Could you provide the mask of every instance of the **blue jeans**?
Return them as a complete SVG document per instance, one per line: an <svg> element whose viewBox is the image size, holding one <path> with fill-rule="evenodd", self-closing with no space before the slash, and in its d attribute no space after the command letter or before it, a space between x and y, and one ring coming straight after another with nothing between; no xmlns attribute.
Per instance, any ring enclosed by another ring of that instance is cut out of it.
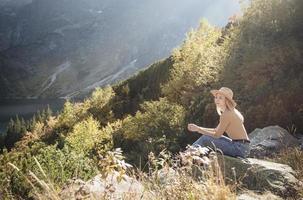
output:
<svg viewBox="0 0 303 200"><path fill-rule="evenodd" d="M198 139L198 140L193 143L193 146L199 146L197 145L204 147L209 147L215 150L215 149L219 149L224 153L222 154L234 157L240 157L245 158L249 155L250 151L249 143L244 143L237 141L231 141L233 140L225 136L221 136L220 138L215 138L210 136L204 135Z"/></svg>

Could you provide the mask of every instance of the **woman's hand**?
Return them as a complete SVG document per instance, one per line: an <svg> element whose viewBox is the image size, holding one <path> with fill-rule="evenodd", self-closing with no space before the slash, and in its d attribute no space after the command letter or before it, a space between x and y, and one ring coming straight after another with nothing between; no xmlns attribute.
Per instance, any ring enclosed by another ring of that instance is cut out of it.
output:
<svg viewBox="0 0 303 200"><path fill-rule="evenodd" d="M199 130L199 126L198 126L194 124L188 124L188 130L193 132L197 132Z"/></svg>

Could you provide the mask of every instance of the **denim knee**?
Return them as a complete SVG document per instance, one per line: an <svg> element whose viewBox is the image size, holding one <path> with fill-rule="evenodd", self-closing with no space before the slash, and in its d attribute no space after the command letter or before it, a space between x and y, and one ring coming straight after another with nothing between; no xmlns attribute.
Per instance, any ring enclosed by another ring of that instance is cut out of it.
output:
<svg viewBox="0 0 303 200"><path fill-rule="evenodd" d="M240 157L245 158L249 156L250 152L250 148L249 144L245 144L237 143L235 144L237 149L238 149L238 153Z"/></svg>
<svg viewBox="0 0 303 200"><path fill-rule="evenodd" d="M199 145L204 147L212 145L211 141L213 141L213 137L205 135L204 135L200 137L197 141L192 144L195 145Z"/></svg>

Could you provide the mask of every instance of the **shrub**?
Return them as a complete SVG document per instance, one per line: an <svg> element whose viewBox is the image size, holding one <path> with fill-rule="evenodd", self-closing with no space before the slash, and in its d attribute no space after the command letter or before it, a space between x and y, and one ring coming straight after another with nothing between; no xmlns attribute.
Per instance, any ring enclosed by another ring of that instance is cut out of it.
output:
<svg viewBox="0 0 303 200"><path fill-rule="evenodd" d="M114 134L115 138L115 147L122 147L123 151L128 155L127 159L138 164L142 161L143 165L147 158L146 155L151 151L158 153L166 147L169 151L175 152L179 150L182 144L180 140L184 134L184 123L185 109L181 106L177 104L169 102L168 99L160 98L160 100L147 102L141 105L141 111L138 111L135 116L129 116L123 120L121 129L120 129ZM121 137L119 142L116 137Z"/></svg>
<svg viewBox="0 0 303 200"><path fill-rule="evenodd" d="M62 111L58 117L58 122L56 128L61 132L67 132L72 129L72 127L76 124L79 119L79 115L78 117L76 108L75 104L71 103L70 101L66 101L65 103Z"/></svg>
<svg viewBox="0 0 303 200"><path fill-rule="evenodd" d="M100 123L102 125L106 125L106 124L114 119L114 117L111 109L112 109L111 103L110 103L115 94L112 88L113 87L108 86L104 88L96 88L89 99L88 98L87 102L89 106L88 112L92 114Z"/></svg>
<svg viewBox="0 0 303 200"><path fill-rule="evenodd" d="M99 122L93 119L93 117L90 117L76 124L73 128L72 132L68 133L66 138L65 139L66 144L71 147L74 151L81 153L87 154L92 151L94 146L97 144L104 142L104 141L111 144L112 140L112 135L105 131L101 131L100 128ZM105 152L108 149L104 149Z"/></svg>
<svg viewBox="0 0 303 200"><path fill-rule="evenodd" d="M16 199L29 199L33 197L35 190L42 189L31 174L35 174L37 178L53 185L55 189L61 188L66 181L74 177L86 180L97 174L97 166L93 160L86 157L81 153L76 152L66 147L61 150L56 147L56 145L52 145L46 146L44 143L36 142L24 149L23 147L23 151L18 151L4 152L0 157L0 193L4 195L4 197ZM36 159L40 163L37 165ZM34 185L29 184L30 182Z"/></svg>
<svg viewBox="0 0 303 200"><path fill-rule="evenodd" d="M227 57L226 45L221 45L218 41L222 35L221 30L209 24L206 20L202 20L197 30L189 32L186 39L181 46L181 47L174 50L172 55L174 64L170 72L170 80L163 87L163 92L171 101L179 103L184 106L189 106L191 101L197 96L200 96L203 89L218 80L218 75L220 70L223 66L226 55Z"/></svg>

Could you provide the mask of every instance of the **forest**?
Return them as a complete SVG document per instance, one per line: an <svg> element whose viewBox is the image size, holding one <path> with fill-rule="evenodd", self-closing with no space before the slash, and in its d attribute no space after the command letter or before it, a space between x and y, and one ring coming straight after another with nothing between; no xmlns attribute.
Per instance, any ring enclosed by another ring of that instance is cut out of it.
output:
<svg viewBox="0 0 303 200"><path fill-rule="evenodd" d="M198 138L199 134L190 134L187 130L187 123L195 123L205 127L215 127L218 122L218 117L210 90L225 86L233 89L238 110L242 113L245 119L244 123L248 133L252 132L255 128L261 128L271 125L278 125L293 133L303 133L303 54L303 0L252 0L248 6L243 8L243 15L231 17L229 23L223 28L216 27L202 19L197 29L189 31L183 43L167 58L154 63L134 76L115 85L98 88L82 101L67 101L60 113L52 113L50 109L37 113L30 121L17 117L10 121L7 131L1 139L0 170L0 193L4 199L34 199L43 188L35 187L28 183L29 173L34 173L41 181L45 178L40 168L47 172L48 181L58 190L70 179L75 177L87 180L104 171L106 166L98 161L110 152L120 147L126 162L143 171L148 161L150 152L157 155L165 150L175 155ZM303 171L302 167L294 170ZM13 164L18 170L7 163Z"/></svg>

